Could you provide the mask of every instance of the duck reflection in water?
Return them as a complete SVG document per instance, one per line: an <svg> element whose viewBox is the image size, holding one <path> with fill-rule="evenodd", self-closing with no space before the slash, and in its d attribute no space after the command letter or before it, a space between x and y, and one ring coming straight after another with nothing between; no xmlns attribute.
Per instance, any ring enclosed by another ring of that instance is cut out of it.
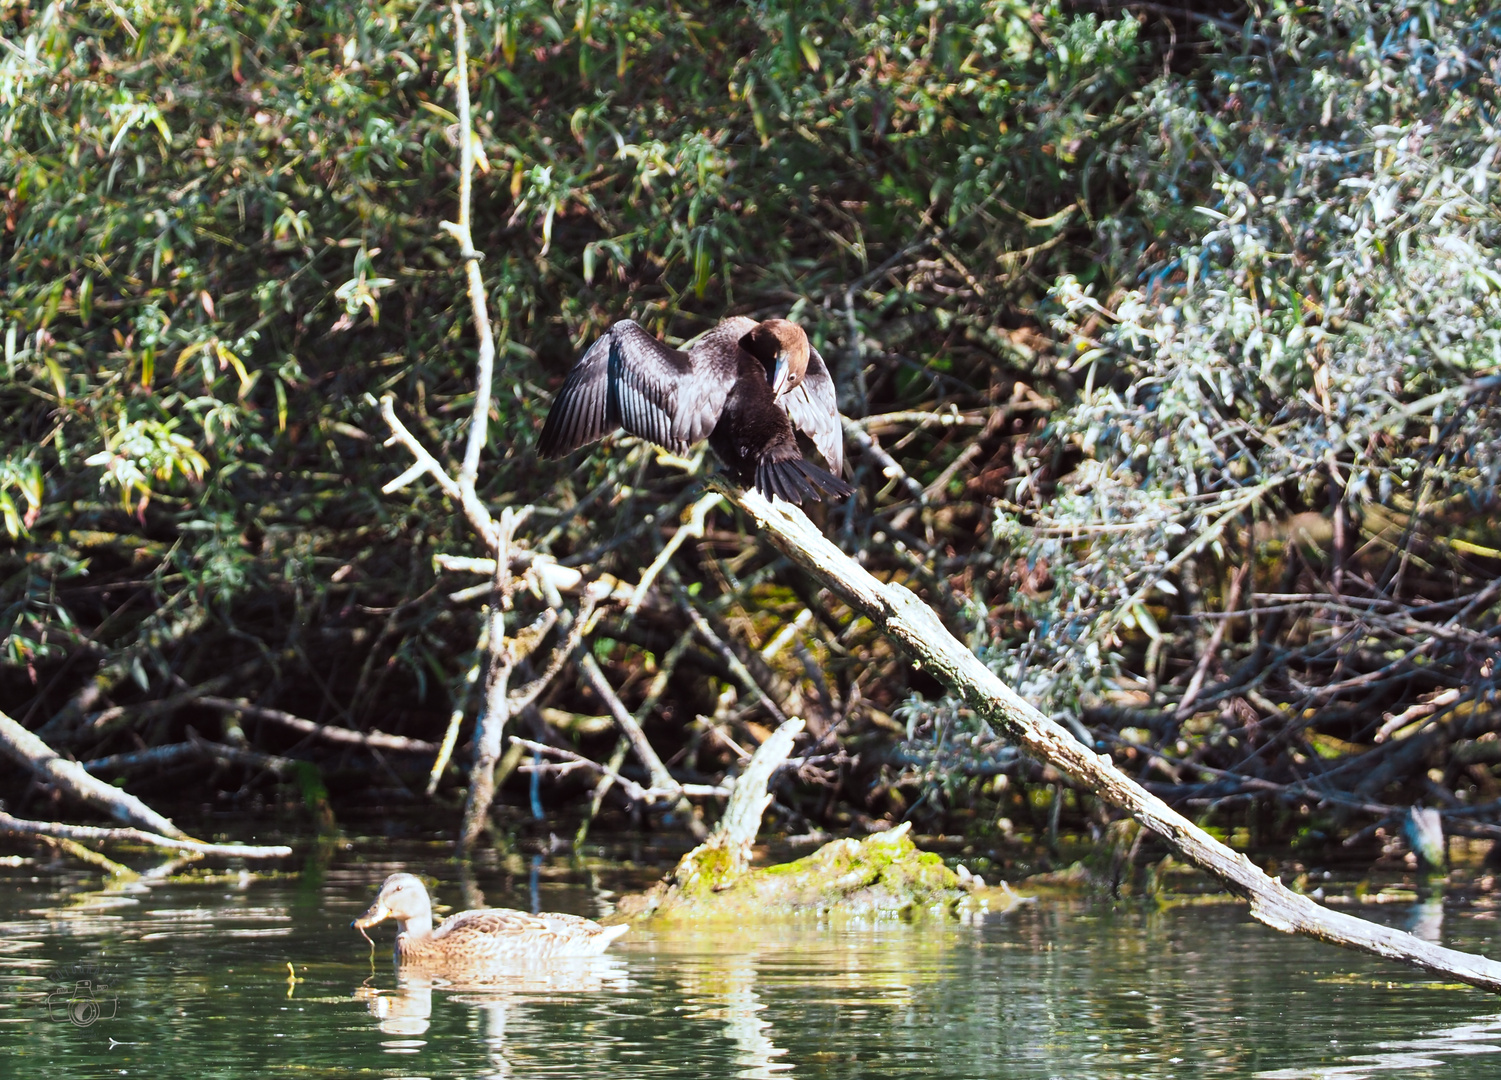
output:
<svg viewBox="0 0 1501 1080"><path fill-rule="evenodd" d="M352 924L362 930L389 918L397 922L396 950L397 984L393 993L366 983L354 996L365 1002L380 1031L393 1039L384 1045L393 1052L411 1052L421 1047L432 1018L434 989L444 990L449 1001L479 1008L497 1075L510 1075L502 1053L507 1017L518 1004L542 1002L566 995L625 989L629 985L624 960L600 955L627 927L607 926L579 916L556 913L531 914L509 909L480 909L454 914L434 929L430 898L420 878L400 872L388 877L373 905Z"/></svg>
<svg viewBox="0 0 1501 1080"><path fill-rule="evenodd" d="M384 990L368 982L355 991L354 997L365 1004L383 1034L410 1038L425 1034L432 1020L434 989L444 991L447 1001L480 1008L487 1017L487 1033L493 1037L503 1036L506 1012L513 1006L557 1000L559 996L624 991L630 987L626 963L616 956L559 958L525 962L508 970L449 979L421 969L400 969L394 990Z"/></svg>

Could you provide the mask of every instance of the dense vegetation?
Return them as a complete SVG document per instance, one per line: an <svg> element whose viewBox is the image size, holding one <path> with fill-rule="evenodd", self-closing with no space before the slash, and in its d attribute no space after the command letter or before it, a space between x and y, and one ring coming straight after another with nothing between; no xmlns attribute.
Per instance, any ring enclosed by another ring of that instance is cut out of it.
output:
<svg viewBox="0 0 1501 1080"><path fill-rule="evenodd" d="M1220 825L1352 832L1416 802L1446 806L1454 826L1483 831L1501 757L1492 704L1501 600L1497 404L1501 383L1501 240L1496 121L1501 21L1483 2L1259 4L1235 14L1151 4L1019 3L643 5L481 1L470 9L479 160L474 231L501 354L480 495L490 504L539 507L517 543L634 583L702 485L641 447L609 442L582 462L538 462L534 441L549 395L581 347L623 314L679 341L732 313L799 318L837 371L860 498L827 514L827 530L875 571L912 584L1022 692ZM350 806L419 792L424 769L328 746L200 704L226 691L319 721L434 740L470 700L484 590L434 567L435 553L484 554L436 486L379 493L410 461L387 446L375 399L391 391L407 424L444 461L457 458L469 410L475 345L456 250L438 226L455 212L452 18L433 4L120 2L0 4L0 192L4 195L0 495L6 642L0 706L82 760L205 739L303 759L301 794ZM886 816L983 831L1105 824L1099 811L1014 753L721 509L638 613L609 603L587 644L632 706L670 669L646 730L682 776L720 775L777 707L808 713L819 756L780 788L784 812L826 825ZM518 723L528 736L605 757L614 738L570 669ZM211 779L190 764L128 775L142 795L274 794L245 756ZM690 620L687 604L751 667L756 694ZM532 788L557 814L584 789L567 776Z"/></svg>

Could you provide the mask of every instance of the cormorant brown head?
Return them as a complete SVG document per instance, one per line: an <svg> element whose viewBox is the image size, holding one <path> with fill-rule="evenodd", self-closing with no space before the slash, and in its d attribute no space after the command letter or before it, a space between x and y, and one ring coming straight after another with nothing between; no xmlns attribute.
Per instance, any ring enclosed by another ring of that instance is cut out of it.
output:
<svg viewBox="0 0 1501 1080"><path fill-rule="evenodd" d="M798 386L806 375L809 363L810 347L806 333L800 325L784 319L769 319L758 324L741 339L741 347L758 359L765 368L775 397L779 397Z"/></svg>

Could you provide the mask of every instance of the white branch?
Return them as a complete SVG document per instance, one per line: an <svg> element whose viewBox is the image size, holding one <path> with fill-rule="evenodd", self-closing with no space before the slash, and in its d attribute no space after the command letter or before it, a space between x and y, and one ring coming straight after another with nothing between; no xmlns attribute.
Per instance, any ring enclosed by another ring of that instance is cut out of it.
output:
<svg viewBox="0 0 1501 1080"><path fill-rule="evenodd" d="M62 838L77 841L110 841L133 844L146 844L157 848L208 856L231 856L247 858L266 858L290 856L293 848L286 846L252 846L232 844L215 844L163 836L153 832L132 828L107 828L18 819L0 810L0 833L12 835L32 835Z"/></svg>
<svg viewBox="0 0 1501 1080"><path fill-rule="evenodd" d="M0 750L32 771L38 778L83 801L105 810L114 818L180 840L189 839L171 821L134 796L98 779L76 762L63 758L35 734L4 713L0 711Z"/></svg>
<svg viewBox="0 0 1501 1080"><path fill-rule="evenodd" d="M1157 833L1181 855L1218 877L1234 891L1249 898L1253 917L1280 931L1295 932L1437 972L1492 991L1501 991L1501 962L1422 941L1410 934L1325 908L1308 897L1292 892L1241 854L1220 843L1118 769L1108 755L1096 754L1008 687L946 629L931 608L903 586L882 583L831 543L800 510L752 491L740 492L726 486L723 490L755 519L772 543L842 597L914 657L914 661L956 692L981 716L1004 731L1025 753L1060 770L1080 785Z"/></svg>

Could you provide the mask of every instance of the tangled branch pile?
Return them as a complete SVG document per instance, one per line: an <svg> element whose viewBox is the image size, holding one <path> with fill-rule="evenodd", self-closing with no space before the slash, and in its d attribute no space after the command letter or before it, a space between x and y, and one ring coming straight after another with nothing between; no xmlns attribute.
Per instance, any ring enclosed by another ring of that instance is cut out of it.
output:
<svg viewBox="0 0 1501 1080"><path fill-rule="evenodd" d="M606 583L564 609L521 591L517 687L537 689L515 721L538 748L511 798L540 812L602 789L599 762L644 793L662 780L611 749L620 712L634 708L672 783L713 789L780 715L806 714L815 742L779 789L784 816L835 825L912 817L934 827L1102 825L1104 816L1023 760L701 490L702 460L661 462L647 447L616 444L573 466L537 462L534 435L548 395L580 348L622 314L680 341L731 312L800 318L836 369L860 499L827 514L826 529L875 572L919 590L1005 678L1178 799L1231 808L1276 797L1320 817L1250 814L1258 827L1349 832L1424 800L1479 828L1491 816L1498 574L1496 394L1501 385L1495 104L1500 20L1475 0L1437 7L1346 2L1232 19L1160 7L977 1L885 11L832 3L652 8L623 3L478 5L473 17L477 246L500 357L478 494L488 506L534 507L515 550ZM0 509L9 538L0 708L143 796L180 793L185 776L237 806L301 799L326 809L419 798L450 719L471 722L489 586L461 576L478 547L439 483L377 495L410 461L374 442L377 397L392 392L411 433L449 467L473 404L473 344L457 253L436 227L455 203L451 29L431 4L242 4L233 12L140 2L2 6L0 185L5 197ZM582 640L584 678L551 678Z"/></svg>

